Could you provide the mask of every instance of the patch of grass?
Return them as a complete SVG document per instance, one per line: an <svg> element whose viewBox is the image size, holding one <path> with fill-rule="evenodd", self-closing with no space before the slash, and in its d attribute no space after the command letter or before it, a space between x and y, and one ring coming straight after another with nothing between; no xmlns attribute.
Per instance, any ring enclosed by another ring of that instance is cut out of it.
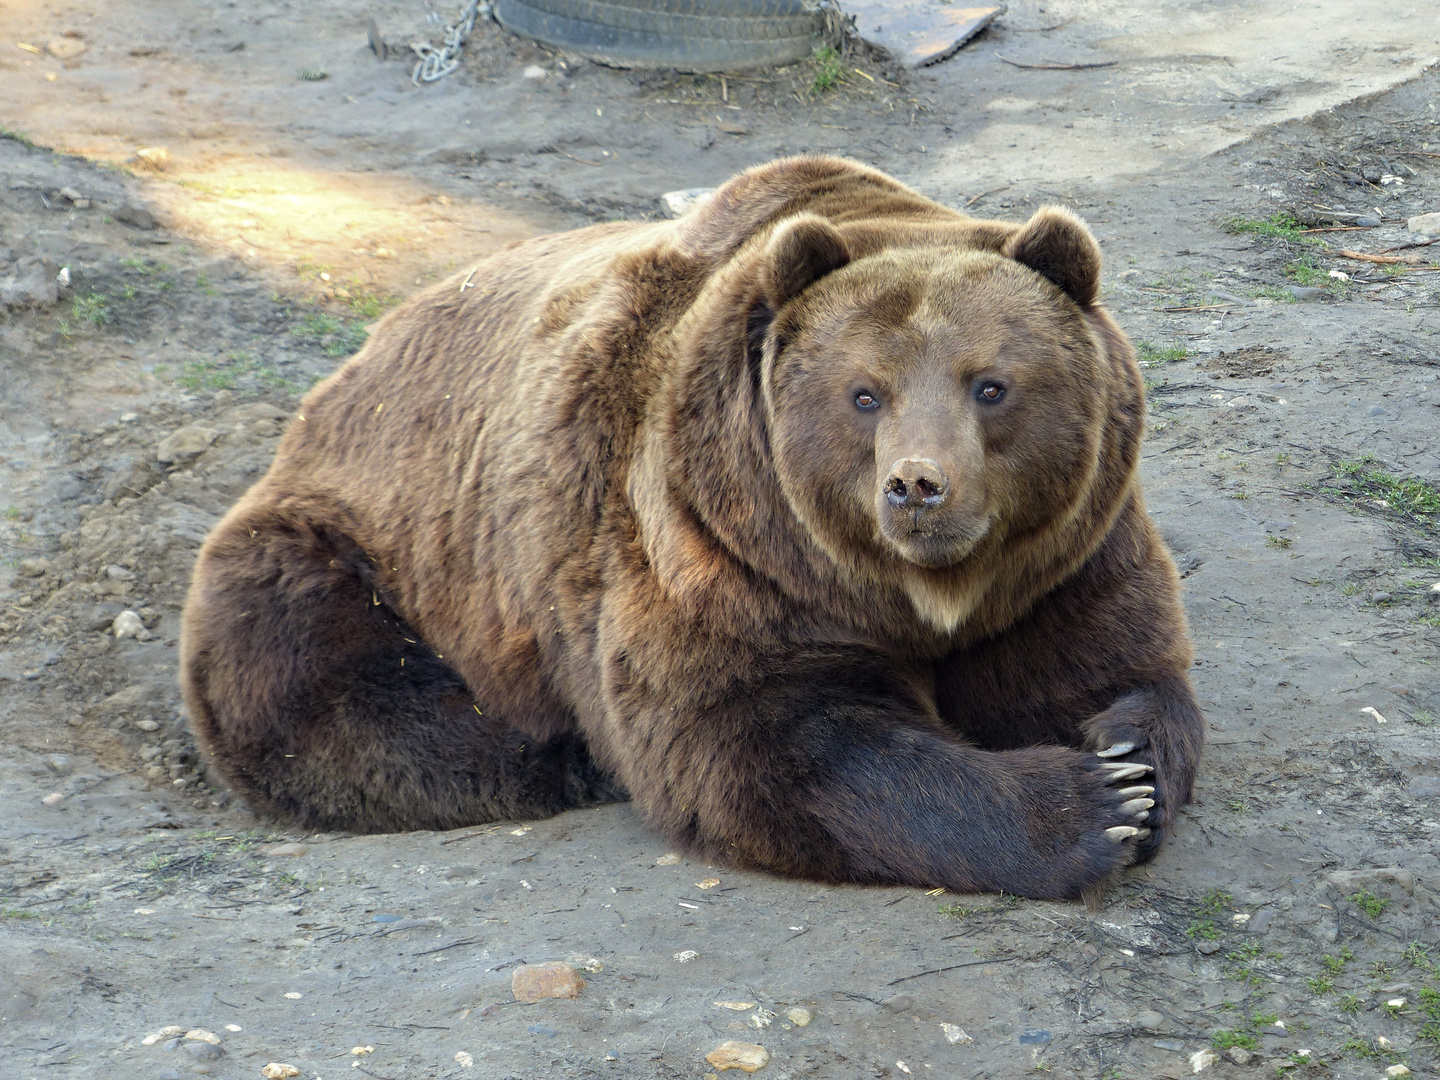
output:
<svg viewBox="0 0 1440 1080"><path fill-rule="evenodd" d="M0 918L25 920L38 918L38 913L17 909L0 907Z"/></svg>
<svg viewBox="0 0 1440 1080"><path fill-rule="evenodd" d="M941 904L937 906L937 912L942 915L947 917L960 919L968 917L975 909L968 908L959 904Z"/></svg>
<svg viewBox="0 0 1440 1080"><path fill-rule="evenodd" d="M1187 937L1192 939L1217 940L1223 935L1223 931L1212 919L1197 919L1192 921L1185 931Z"/></svg>
<svg viewBox="0 0 1440 1080"><path fill-rule="evenodd" d="M195 361L181 365L180 373L174 380L176 384L192 391L230 389L234 389L238 382L233 374L220 369L214 361Z"/></svg>
<svg viewBox="0 0 1440 1080"><path fill-rule="evenodd" d="M1294 260L1286 263L1283 269L1284 274L1302 287L1328 288L1340 284L1336 279L1330 279L1328 269L1319 264L1315 258L1307 253Z"/></svg>
<svg viewBox="0 0 1440 1080"><path fill-rule="evenodd" d="M210 282L207 275L201 274L197 276L196 284L205 295L213 297L219 295L218 292Z"/></svg>
<svg viewBox="0 0 1440 1080"><path fill-rule="evenodd" d="M1267 536L1266 542L1268 546L1280 549L1287 549L1291 547L1293 542L1292 539L1287 537L1272 534Z"/></svg>
<svg viewBox="0 0 1440 1080"><path fill-rule="evenodd" d="M1440 491L1426 481L1416 478L1399 477L1373 466L1377 460L1370 454L1354 459L1342 459L1335 464L1336 472L1347 479L1352 490L1349 494L1357 495L1378 501L1380 509L1388 509L1404 517L1426 519L1431 515L1440 514Z"/></svg>
<svg viewBox="0 0 1440 1080"><path fill-rule="evenodd" d="M101 293L91 293L84 296L76 296L72 302L72 314L82 322L87 322L97 329L101 328L110 321L110 315L107 309L107 298Z"/></svg>
<svg viewBox="0 0 1440 1080"><path fill-rule="evenodd" d="M21 520L23 513L22 509L17 506L8 506L4 512L4 517L8 520L16 521Z"/></svg>
<svg viewBox="0 0 1440 1080"><path fill-rule="evenodd" d="M1242 800L1225 800L1224 805L1234 813L1241 814L1247 813L1249 809L1248 803Z"/></svg>
<svg viewBox="0 0 1440 1080"><path fill-rule="evenodd" d="M1285 240L1293 243L1314 244L1322 243L1317 239L1303 234L1304 227L1291 215L1281 212L1262 220L1239 217L1231 217L1222 222L1223 229L1232 235L1255 235L1268 238Z"/></svg>
<svg viewBox="0 0 1440 1080"><path fill-rule="evenodd" d="M1289 461L1290 455L1286 452L1282 451L1282 452L1277 453L1275 460L1278 465L1284 465Z"/></svg>
<svg viewBox="0 0 1440 1080"><path fill-rule="evenodd" d="M1361 890L1347 898L1354 903L1372 920L1379 918L1391 904L1391 899L1380 897L1366 890Z"/></svg>
<svg viewBox="0 0 1440 1080"><path fill-rule="evenodd" d="M1372 1044L1357 1037L1352 1037L1339 1047L1342 1052L1352 1053L1365 1058L1378 1058L1382 1055Z"/></svg>
<svg viewBox="0 0 1440 1080"><path fill-rule="evenodd" d="M141 258L134 256L127 256L121 260L121 265L128 269L145 276L147 276L154 273L156 269L153 265Z"/></svg>
<svg viewBox="0 0 1440 1080"><path fill-rule="evenodd" d="M304 340L320 344L325 355L338 358L351 355L363 346L368 336L364 327L359 321L347 322L327 313L319 312L307 316L291 330L292 334Z"/></svg>
<svg viewBox="0 0 1440 1080"><path fill-rule="evenodd" d="M402 298L394 295L374 293L361 284L353 283L350 286L337 290L337 294L356 315L363 319L370 321L376 320L388 309L398 304Z"/></svg>
<svg viewBox="0 0 1440 1080"><path fill-rule="evenodd" d="M1337 955L1329 955L1321 957L1321 966L1328 973L1332 975L1342 974L1347 963L1355 958L1351 949L1348 945L1343 947Z"/></svg>
<svg viewBox="0 0 1440 1080"><path fill-rule="evenodd" d="M1337 1002L1337 1007L1343 1012L1350 1014L1357 1014L1360 1010L1363 1004L1361 998L1356 993L1351 993L1342 996Z"/></svg>
<svg viewBox="0 0 1440 1080"><path fill-rule="evenodd" d="M1237 1047L1252 1051L1259 1049L1260 1044L1258 1039L1253 1035L1247 1032L1223 1029L1212 1033L1212 1045L1217 1051Z"/></svg>
<svg viewBox="0 0 1440 1080"><path fill-rule="evenodd" d="M843 81L844 68L840 53L831 46L822 46L814 52L815 72L811 87L812 96L818 96L831 89Z"/></svg>
<svg viewBox="0 0 1440 1080"><path fill-rule="evenodd" d="M136 289L131 286L126 286L121 291L119 295L120 300L125 301L131 301L136 297L137 293Z"/></svg>
<svg viewBox="0 0 1440 1080"><path fill-rule="evenodd" d="M1197 903L1196 912L1202 915L1218 916L1234 903L1233 896L1227 892L1219 889L1213 889L1205 894Z"/></svg>
<svg viewBox="0 0 1440 1080"><path fill-rule="evenodd" d="M322 81L328 78L328 73L321 69L317 68L303 68L298 70L296 74L298 79L302 81L308 81L315 82Z"/></svg>
<svg viewBox="0 0 1440 1080"><path fill-rule="evenodd" d="M1243 501L1249 499L1249 492L1242 490L1230 492L1228 496L1230 498Z"/></svg>
<svg viewBox="0 0 1440 1080"><path fill-rule="evenodd" d="M37 147L27 134L21 131L0 125L0 139L6 139L17 142L29 148L36 149Z"/></svg>
<svg viewBox="0 0 1440 1080"><path fill-rule="evenodd" d="M1181 345L1160 346L1147 340L1137 340L1135 344L1139 358L1142 362L1150 364L1160 364L1179 361L1186 359L1188 355L1187 350Z"/></svg>

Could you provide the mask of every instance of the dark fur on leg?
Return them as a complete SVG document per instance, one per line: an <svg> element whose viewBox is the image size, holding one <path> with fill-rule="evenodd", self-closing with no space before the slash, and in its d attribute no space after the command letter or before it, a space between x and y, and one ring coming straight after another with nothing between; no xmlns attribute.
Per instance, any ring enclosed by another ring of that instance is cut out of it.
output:
<svg viewBox="0 0 1440 1080"><path fill-rule="evenodd" d="M228 533L212 542L198 567L185 627L185 690L195 734L232 786L256 808L317 828L370 832L450 828L501 819L534 818L624 796L599 773L578 733L537 740L486 713L459 675L406 624L379 594L370 562L347 535L265 513L229 522Z"/></svg>

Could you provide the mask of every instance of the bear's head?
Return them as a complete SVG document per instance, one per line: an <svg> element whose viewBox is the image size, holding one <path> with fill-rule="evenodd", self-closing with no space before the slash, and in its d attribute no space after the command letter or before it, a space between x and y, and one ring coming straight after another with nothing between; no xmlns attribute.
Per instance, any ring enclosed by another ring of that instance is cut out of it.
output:
<svg viewBox="0 0 1440 1080"><path fill-rule="evenodd" d="M874 578L902 580L929 623L953 629L986 586L968 571L982 568L1043 574L1047 546L1075 547L1074 529L1103 536L1134 471L1133 445L1118 454L1108 426L1138 427L1142 407L1133 357L1122 335L1096 305L1100 266L1099 248L1081 220L1063 209L1045 208L989 250L936 244L884 248L855 256L841 230L815 214L796 215L775 228L761 264L760 303L752 314L771 452L786 499L813 538L844 568ZM1057 555L1074 565L1076 552Z"/></svg>

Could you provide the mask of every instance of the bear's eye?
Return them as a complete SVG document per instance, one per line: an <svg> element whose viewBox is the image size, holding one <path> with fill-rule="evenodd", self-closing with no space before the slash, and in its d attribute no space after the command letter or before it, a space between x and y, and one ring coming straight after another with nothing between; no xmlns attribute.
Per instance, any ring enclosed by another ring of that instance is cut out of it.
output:
<svg viewBox="0 0 1440 1080"><path fill-rule="evenodd" d="M985 382L978 385L976 392L977 399L985 403L993 404L1002 400L1006 392L1004 387L994 382Z"/></svg>
<svg viewBox="0 0 1440 1080"><path fill-rule="evenodd" d="M879 407L880 403L878 398L868 391L860 391L855 396L854 400L855 404L859 409L867 411L873 410Z"/></svg>

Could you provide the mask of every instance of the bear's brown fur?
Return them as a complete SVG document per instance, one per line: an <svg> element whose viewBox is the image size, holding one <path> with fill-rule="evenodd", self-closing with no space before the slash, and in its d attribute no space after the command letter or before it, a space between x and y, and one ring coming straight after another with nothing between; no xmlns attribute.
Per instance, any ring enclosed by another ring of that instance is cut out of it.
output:
<svg viewBox="0 0 1440 1080"><path fill-rule="evenodd" d="M183 681L193 729L221 771L255 808L330 830L446 828L629 797L668 838L709 859L803 877L1069 897L1155 850L1191 791L1204 726L1186 678L1191 656L1173 566L1144 511L1136 478L1144 392L1129 343L1097 301L1098 247L1077 217L1050 207L1020 226L965 218L853 162L817 157L779 161L739 175L678 222L605 225L521 243L421 295L383 321L364 350L306 398L269 473L231 511L202 550L184 620Z"/></svg>

